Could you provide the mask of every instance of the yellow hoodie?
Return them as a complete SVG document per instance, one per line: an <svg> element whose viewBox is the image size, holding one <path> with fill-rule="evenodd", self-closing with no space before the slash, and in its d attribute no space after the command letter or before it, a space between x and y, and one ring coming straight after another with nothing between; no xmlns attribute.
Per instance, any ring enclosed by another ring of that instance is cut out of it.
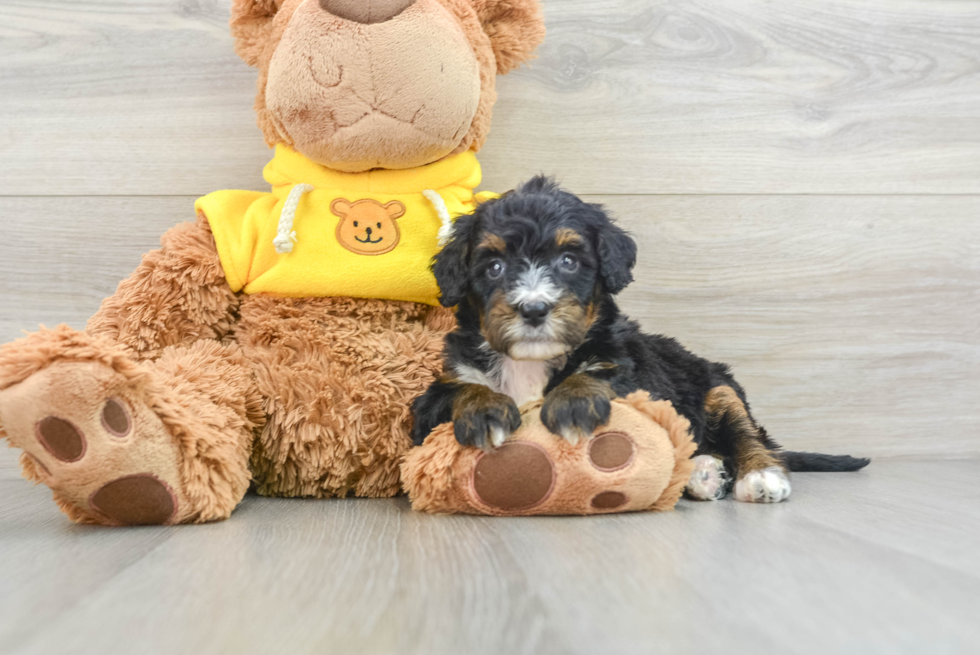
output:
<svg viewBox="0 0 980 655"><path fill-rule="evenodd" d="M279 145L271 162L265 168L264 177L272 186L272 193L230 190L214 192L199 199L194 207L208 219L226 278L232 290L292 297L345 296L399 300L438 304L438 288L430 270L431 260L448 236L452 218L473 211L477 202L493 195L472 193L481 180L481 169L474 152L468 151L423 167L404 170L377 170L354 174L334 171L314 163L289 148Z"/></svg>

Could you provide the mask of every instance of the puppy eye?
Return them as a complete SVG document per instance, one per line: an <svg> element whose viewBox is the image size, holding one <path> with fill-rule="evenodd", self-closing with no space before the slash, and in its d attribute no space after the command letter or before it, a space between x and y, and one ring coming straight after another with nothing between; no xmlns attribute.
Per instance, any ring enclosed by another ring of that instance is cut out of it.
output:
<svg viewBox="0 0 980 655"><path fill-rule="evenodd" d="M578 258L571 254L564 254L559 261L559 265L562 270L566 272L574 272L579 266L579 262Z"/></svg>
<svg viewBox="0 0 980 655"><path fill-rule="evenodd" d="M486 270L486 275L491 279L497 279L502 276L505 269L505 266L503 262L499 260L493 260L488 266Z"/></svg>
<svg viewBox="0 0 980 655"><path fill-rule="evenodd" d="M381 222L377 223L377 228L379 228L379 230L382 226Z"/></svg>
<svg viewBox="0 0 980 655"><path fill-rule="evenodd" d="M358 227L358 221L354 221L353 224L353 225L355 228Z"/></svg>

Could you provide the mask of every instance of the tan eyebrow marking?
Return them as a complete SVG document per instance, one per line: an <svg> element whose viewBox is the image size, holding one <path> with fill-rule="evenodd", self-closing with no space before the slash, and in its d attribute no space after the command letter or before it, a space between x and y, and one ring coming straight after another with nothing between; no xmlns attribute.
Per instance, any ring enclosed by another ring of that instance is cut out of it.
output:
<svg viewBox="0 0 980 655"><path fill-rule="evenodd" d="M495 251L502 253L506 251L506 243L500 236L492 233L485 233L478 247Z"/></svg>
<svg viewBox="0 0 980 655"><path fill-rule="evenodd" d="M558 246L561 247L572 245L581 245L584 241L581 235L571 228L559 228L555 234L555 241Z"/></svg>

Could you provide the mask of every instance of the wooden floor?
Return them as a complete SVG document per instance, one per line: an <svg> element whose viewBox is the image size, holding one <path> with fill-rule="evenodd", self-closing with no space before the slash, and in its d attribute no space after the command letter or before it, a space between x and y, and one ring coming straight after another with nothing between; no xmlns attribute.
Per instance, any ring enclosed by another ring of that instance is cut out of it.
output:
<svg viewBox="0 0 980 655"><path fill-rule="evenodd" d="M980 559L976 555L980 532L980 460L891 460L854 474L797 474L793 499L778 506L683 501L676 512L583 518L508 519L428 516L411 512L405 499L313 501L249 498L228 522L204 526L115 530L73 526L54 508L45 489L14 481L0 482L0 650L6 654L33 653L359 653L480 654L795 653L976 653L980 647Z"/></svg>
<svg viewBox="0 0 980 655"><path fill-rule="evenodd" d="M640 242L637 282L623 294L623 306L648 329L673 335L701 355L730 362L769 433L791 448L876 456L871 469L855 475L798 475L792 501L779 507L683 504L675 514L573 519L508 520L417 516L401 500L316 502L249 499L227 524L182 529L96 530L69 525L41 489L19 480L14 452L0 447L0 652L640 653L645 652L979 652L980 559L975 555L980 529L980 184L980 0L730 0L544 0L549 35L534 64L501 79L492 133L481 155L486 189L504 190L538 171L556 175L570 189L608 206ZM42 323L81 326L170 226L193 217L194 197L222 188L260 189L267 152L252 114L255 74L235 57L227 27L230 0L0 0L0 342Z"/></svg>

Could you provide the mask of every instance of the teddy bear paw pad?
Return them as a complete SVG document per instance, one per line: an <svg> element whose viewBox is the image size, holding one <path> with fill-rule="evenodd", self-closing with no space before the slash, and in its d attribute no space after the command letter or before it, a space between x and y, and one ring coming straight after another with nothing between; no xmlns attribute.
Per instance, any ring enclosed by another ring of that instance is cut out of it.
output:
<svg viewBox="0 0 980 655"><path fill-rule="evenodd" d="M596 436L590 441L588 454L591 462L598 470L605 472L617 471L627 467L633 460L635 456L635 447L633 441L626 434L618 432L607 432Z"/></svg>
<svg viewBox="0 0 980 655"><path fill-rule="evenodd" d="M113 522L122 525L156 525L168 523L176 513L177 503L175 495L169 485L150 474L137 474L114 480L104 485L92 494L89 503L92 508Z"/></svg>
<svg viewBox="0 0 980 655"><path fill-rule="evenodd" d="M36 430L36 435L43 448L59 461L69 463L76 462L84 456L86 449L86 441L80 430L71 422L56 416L47 416L37 423Z"/></svg>
<svg viewBox="0 0 980 655"><path fill-rule="evenodd" d="M598 494L591 500L591 505L594 509L603 510L613 510L622 507L628 500L625 494L615 491L606 491Z"/></svg>
<svg viewBox="0 0 980 655"><path fill-rule="evenodd" d="M512 441L504 444L496 450L482 454L474 467L472 481L474 494L481 502L490 507L507 511L529 510L546 501L552 493L555 483L555 468L549 456L541 446L530 442Z"/></svg>

